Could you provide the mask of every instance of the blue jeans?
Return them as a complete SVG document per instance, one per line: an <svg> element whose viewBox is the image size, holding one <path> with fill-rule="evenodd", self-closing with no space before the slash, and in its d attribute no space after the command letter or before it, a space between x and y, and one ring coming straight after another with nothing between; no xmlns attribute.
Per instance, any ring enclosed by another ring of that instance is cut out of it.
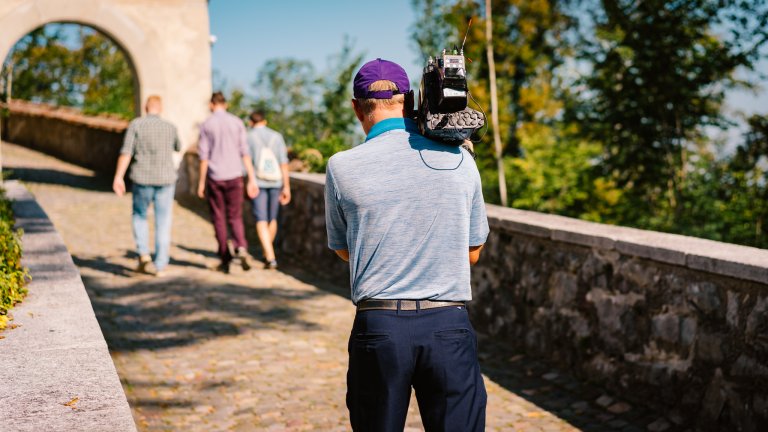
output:
<svg viewBox="0 0 768 432"><path fill-rule="evenodd" d="M148 207L153 203L155 215L155 257L154 262L157 269L161 270L167 266L170 258L169 254L172 218L172 212L175 184L158 186L133 184L133 208L132 221L133 233L137 246L139 256L149 255L149 228L147 218Z"/></svg>
<svg viewBox="0 0 768 432"><path fill-rule="evenodd" d="M477 342L474 330L468 319L466 308L462 306L431 309L417 311L371 310L357 312L349 341L349 367L347 377L347 402L353 431L394 432L404 430L412 387L415 391L425 431L462 432L482 432L485 428L486 392L477 357Z"/></svg>

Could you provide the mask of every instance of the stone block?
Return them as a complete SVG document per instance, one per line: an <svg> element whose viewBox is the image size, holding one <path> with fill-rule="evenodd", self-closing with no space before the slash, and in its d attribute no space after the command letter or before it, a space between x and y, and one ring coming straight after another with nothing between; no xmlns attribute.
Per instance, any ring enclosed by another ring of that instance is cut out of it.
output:
<svg viewBox="0 0 768 432"><path fill-rule="evenodd" d="M635 235L628 239L617 240L614 247L621 253L628 255L676 265L685 265L686 254L684 250L679 249L679 240L674 238L670 238L671 235L646 231L641 234Z"/></svg>
<svg viewBox="0 0 768 432"><path fill-rule="evenodd" d="M707 333L703 332L698 335L696 343L696 360L703 361L715 364L719 364L724 360L723 349L724 335L715 333Z"/></svg>
<svg viewBox="0 0 768 432"><path fill-rule="evenodd" d="M730 255L723 251L718 251L718 253L707 254L703 251L692 252L687 255L686 264L689 268L761 283L768 284L768 251L745 247L725 247L725 249L730 251ZM756 256L763 261L756 262Z"/></svg>
<svg viewBox="0 0 768 432"><path fill-rule="evenodd" d="M696 318L692 317L686 317L682 319L680 334L680 341L683 348L687 350L695 341L698 329L698 322Z"/></svg>
<svg viewBox="0 0 768 432"><path fill-rule="evenodd" d="M768 393L762 393L754 395L752 406L755 413L760 416L765 420L768 421Z"/></svg>
<svg viewBox="0 0 768 432"><path fill-rule="evenodd" d="M597 248L607 250L613 250L615 242L613 238L596 233L579 232L568 229L552 229L552 240L559 241L584 246Z"/></svg>
<svg viewBox="0 0 768 432"><path fill-rule="evenodd" d="M647 430L650 432L663 432L669 430L672 426L668 420L664 418L659 418L647 425Z"/></svg>
<svg viewBox="0 0 768 432"><path fill-rule="evenodd" d="M680 319L676 313L665 313L654 316L651 321L652 323L652 336L665 342L673 344L677 344L680 337Z"/></svg>
<svg viewBox="0 0 768 432"><path fill-rule="evenodd" d="M732 366L730 370L730 375L735 377L750 378L760 377L763 378L768 378L768 363L760 361L752 357L745 354L741 354Z"/></svg>
<svg viewBox="0 0 768 432"><path fill-rule="evenodd" d="M752 310L746 318L745 335L746 342L758 352L768 354L768 296L758 298Z"/></svg>
<svg viewBox="0 0 768 432"><path fill-rule="evenodd" d="M590 336L591 331L590 329L589 320L584 316L580 314L577 310L569 308L563 308L558 310L558 314L566 319L568 324L568 328L573 337L578 341L586 339Z"/></svg>
<svg viewBox="0 0 768 432"><path fill-rule="evenodd" d="M686 296L691 304L699 311L708 315L718 313L721 306L720 296L718 286L710 282L696 282L689 285L686 290Z"/></svg>
<svg viewBox="0 0 768 432"><path fill-rule="evenodd" d="M728 291L727 296L727 302L726 321L731 328L736 329L739 327L740 323L739 309L740 307L740 297L738 293L732 291Z"/></svg>
<svg viewBox="0 0 768 432"><path fill-rule="evenodd" d="M717 368L713 376L710 381L701 404L700 420L699 425L709 425L715 423L720 416L726 401L726 394L725 387L726 385L721 368Z"/></svg>
<svg viewBox="0 0 768 432"><path fill-rule="evenodd" d="M641 288L647 287L652 285L656 282L658 275L658 269L654 267L646 265L636 260L632 259L621 264L618 269L618 273L626 280L630 282L634 287Z"/></svg>
<svg viewBox="0 0 768 432"><path fill-rule="evenodd" d="M627 312L645 298L639 293L618 294L614 294L606 290L597 288L593 288L586 294L586 300L594 305L596 310L601 330L609 334L618 333L623 331L623 326L622 319Z"/></svg>
<svg viewBox="0 0 768 432"><path fill-rule="evenodd" d="M554 272L548 281L549 289L549 297L554 306L558 308L573 306L578 292L578 284L577 277L573 274L562 271Z"/></svg>

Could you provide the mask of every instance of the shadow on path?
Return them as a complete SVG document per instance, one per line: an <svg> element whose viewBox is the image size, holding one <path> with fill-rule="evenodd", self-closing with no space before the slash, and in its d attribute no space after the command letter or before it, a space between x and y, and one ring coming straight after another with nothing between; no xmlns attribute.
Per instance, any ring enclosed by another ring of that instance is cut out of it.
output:
<svg viewBox="0 0 768 432"><path fill-rule="evenodd" d="M236 335L250 330L274 326L299 331L312 330L317 326L300 318L297 309L291 306L292 302L306 300L323 294L318 292L244 286L239 284L204 281L194 277L172 277L156 278L149 276L136 276L128 280L116 281L114 277L104 277L82 276L93 306L111 351L120 352L147 349L152 350L189 345L217 337ZM127 269L121 266L106 263L102 257L89 260L78 259L78 265L86 267L94 266L119 276L127 275Z"/></svg>
<svg viewBox="0 0 768 432"><path fill-rule="evenodd" d="M9 178L33 183L57 185L66 186L81 189L102 192L112 192L111 179L105 176L97 174L90 175L74 174L69 172L46 168L16 167L12 166L7 168L9 172Z"/></svg>

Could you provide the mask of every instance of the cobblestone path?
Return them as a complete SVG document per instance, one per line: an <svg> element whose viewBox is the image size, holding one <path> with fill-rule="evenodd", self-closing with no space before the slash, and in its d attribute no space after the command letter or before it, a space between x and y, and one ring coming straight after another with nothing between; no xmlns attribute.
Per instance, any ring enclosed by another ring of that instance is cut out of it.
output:
<svg viewBox="0 0 768 432"><path fill-rule="evenodd" d="M118 197L111 192L109 179L21 147L3 144L4 169L13 171L12 177L22 179L54 221L80 270L140 431L342 431L349 430L345 401L346 343L354 312L345 287L334 286L296 268L279 271L254 270L224 275L208 269L216 262L213 229L201 213L177 205L174 209L172 259L169 274L161 279L134 274L136 260L130 225L131 196ZM489 340L481 340L481 357L489 395L487 418L488 430L504 431L641 430L665 430L669 425L645 412L522 356L505 352ZM406 431L422 430L416 407L412 400Z"/></svg>

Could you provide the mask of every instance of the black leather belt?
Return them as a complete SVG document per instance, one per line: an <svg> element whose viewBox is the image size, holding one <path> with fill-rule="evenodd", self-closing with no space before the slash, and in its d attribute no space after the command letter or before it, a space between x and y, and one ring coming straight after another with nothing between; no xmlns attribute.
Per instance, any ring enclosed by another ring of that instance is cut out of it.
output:
<svg viewBox="0 0 768 432"><path fill-rule="evenodd" d="M445 307L460 307L465 306L465 302L451 301L414 300L384 300L369 299L361 301L357 305L357 311L374 310L398 310L410 311L424 309L431 309Z"/></svg>

